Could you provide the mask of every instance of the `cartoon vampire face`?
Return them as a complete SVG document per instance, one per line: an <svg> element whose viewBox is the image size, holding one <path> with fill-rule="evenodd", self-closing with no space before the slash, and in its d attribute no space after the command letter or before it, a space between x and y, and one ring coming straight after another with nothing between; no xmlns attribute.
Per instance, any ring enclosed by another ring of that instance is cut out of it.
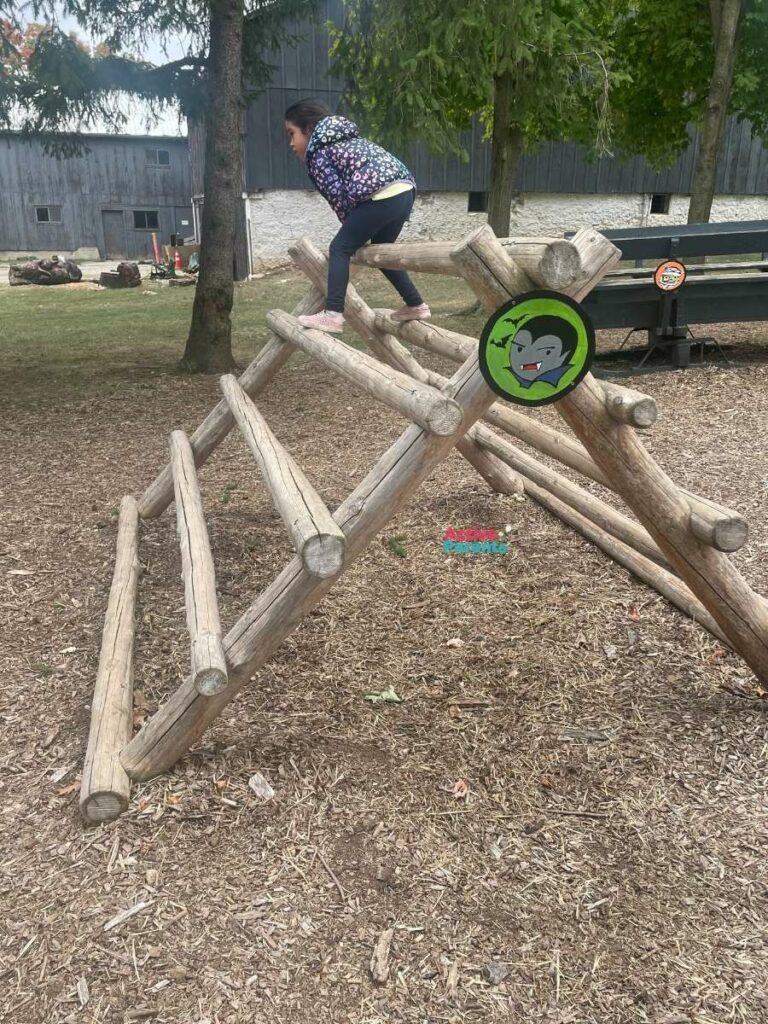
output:
<svg viewBox="0 0 768 1024"><path fill-rule="evenodd" d="M578 340L576 329L568 322L558 317L547 315L530 317L513 335L507 336L502 342L511 341L509 355L510 370L520 384L526 388L537 382L544 382L556 387L562 377L572 366L569 361L577 346Z"/></svg>

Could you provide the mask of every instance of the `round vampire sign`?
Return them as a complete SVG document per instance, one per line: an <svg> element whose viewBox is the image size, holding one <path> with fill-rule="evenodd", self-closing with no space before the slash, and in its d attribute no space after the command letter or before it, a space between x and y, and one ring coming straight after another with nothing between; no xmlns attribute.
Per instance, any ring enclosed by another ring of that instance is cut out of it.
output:
<svg viewBox="0 0 768 1024"><path fill-rule="evenodd" d="M572 390L588 372L594 355L594 327L582 307L567 295L547 290L536 290L521 294L496 310L487 322L481 334L479 350L479 364L486 382L501 397L514 403L527 406L540 406L556 401Z"/></svg>
<svg viewBox="0 0 768 1024"><path fill-rule="evenodd" d="M654 272L654 284L661 292L669 292L677 290L682 286L686 279L686 268L682 262L675 260L667 260L658 265Z"/></svg>

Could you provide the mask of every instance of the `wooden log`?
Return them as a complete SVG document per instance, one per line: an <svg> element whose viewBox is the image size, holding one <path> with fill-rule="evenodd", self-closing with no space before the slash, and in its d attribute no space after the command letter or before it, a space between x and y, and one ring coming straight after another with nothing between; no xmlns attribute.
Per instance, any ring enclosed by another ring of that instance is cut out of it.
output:
<svg viewBox="0 0 768 1024"><path fill-rule="evenodd" d="M383 362L423 383L431 383L425 370L408 350L400 342L391 330L382 329L377 325L375 313L350 284L345 297L345 315L349 323L375 355ZM497 459L480 449L470 436L464 435L456 444L457 449L497 493L510 494L521 493L522 483L515 473ZM297 264L319 289L327 288L328 263L326 257L305 237L288 250ZM446 382L441 378L441 387Z"/></svg>
<svg viewBox="0 0 768 1024"><path fill-rule="evenodd" d="M170 767L202 733L253 674L272 656L284 637L288 635L331 588L333 581L316 579L305 574L297 556L245 613L225 637L225 649L230 670L230 685L223 693L210 698L200 696L187 679L165 705L147 723L123 752L122 763L131 777L147 779ZM333 515L347 539L346 568L450 451L455 439L428 433L417 425L410 425ZM464 425L472 425L494 400L494 394L487 386L480 371L476 353L453 376L449 384L462 411ZM475 236L470 236L465 245L471 246Z"/></svg>
<svg viewBox="0 0 768 1024"><path fill-rule="evenodd" d="M138 549L138 509L133 495L122 498L118 524L115 565L102 636L102 642L91 710L91 721L80 790L79 803L81 814L89 822L96 823L114 819L128 807L130 781L120 763L119 755L131 738L133 719L133 645L135 629L134 613L139 572Z"/></svg>
<svg viewBox="0 0 768 1024"><path fill-rule="evenodd" d="M191 642L191 671L194 686L200 693L210 695L220 692L227 686L227 669L222 640L222 635L216 591L215 571L190 441L182 430L172 431L170 439L171 466L173 474L178 536L180 546L185 595L186 620Z"/></svg>
<svg viewBox="0 0 768 1024"><path fill-rule="evenodd" d="M533 238L511 238L499 240L515 262L528 276L536 286L558 290L571 284L582 276L581 260L578 248L569 240L561 238ZM351 260L354 264L382 269L399 269L414 272L461 276L450 255L454 242L428 241L369 245L359 250Z"/></svg>
<svg viewBox="0 0 768 1024"><path fill-rule="evenodd" d="M728 642L715 620L679 578L600 527L595 522L532 481L523 477L525 492L538 503L573 528L640 579L653 588L685 614L703 626L727 647Z"/></svg>
<svg viewBox="0 0 768 1024"><path fill-rule="evenodd" d="M602 379L601 384L605 398L606 408L613 419L639 429L647 429L655 423L657 418L657 407L654 399L638 391Z"/></svg>
<svg viewBox="0 0 768 1024"><path fill-rule="evenodd" d="M249 396L254 397L268 385L294 352L294 348L275 336L269 335L265 344L240 377L240 384ZM226 401L222 399L190 437L196 468L202 466L216 448L225 438L234 425L234 418ZM170 505L174 495L172 470L169 463L148 487L139 501L139 514L143 519L157 517ZM312 287L292 311L295 316L316 313L324 308L325 296L322 291Z"/></svg>
<svg viewBox="0 0 768 1024"><path fill-rule="evenodd" d="M747 663L761 681L768 681L768 602L750 587L724 553L698 539L690 527L690 507L685 496L644 449L634 430L612 418L605 407L604 394L599 382L588 373L578 387L560 399L554 408L561 413L597 464L654 539L670 564L715 620L731 646ZM475 291L491 312L512 295L502 275L487 275ZM603 259L599 253L592 263L596 273L605 273L617 259ZM574 296L577 300L585 294L586 282L579 285ZM484 243L481 239L474 247L482 253Z"/></svg>
<svg viewBox="0 0 768 1024"><path fill-rule="evenodd" d="M544 488L594 522L601 528L635 549L648 558L666 566L666 560L656 544L644 528L597 497L551 468L545 466L482 424L477 424L475 430L479 444L522 475L524 484L526 479Z"/></svg>
<svg viewBox="0 0 768 1024"><path fill-rule="evenodd" d="M453 399L358 350L352 348L322 331L302 327L295 318L280 310L272 310L266 314L267 323L276 334L338 373L351 383L430 431L441 436L453 435L460 427L462 420L461 409Z"/></svg>
<svg viewBox="0 0 768 1024"><path fill-rule="evenodd" d="M323 579L338 575L344 564L345 538L322 500L301 469L272 433L262 415L232 375L224 375L220 381L221 388L268 487L275 506L287 528L293 545L306 571L312 576Z"/></svg>
<svg viewBox="0 0 768 1024"><path fill-rule="evenodd" d="M498 242L489 226L486 225L476 233L477 237L475 246L471 249L462 244L451 251L451 258L466 280L471 279L471 287L490 314L501 304L496 300L500 291L510 296L531 290L534 284L526 273L509 258Z"/></svg>
<svg viewBox="0 0 768 1024"><path fill-rule="evenodd" d="M722 552L734 552L740 549L748 539L748 524L740 514L709 500L682 489L682 494L689 507L689 526L692 533L702 542Z"/></svg>

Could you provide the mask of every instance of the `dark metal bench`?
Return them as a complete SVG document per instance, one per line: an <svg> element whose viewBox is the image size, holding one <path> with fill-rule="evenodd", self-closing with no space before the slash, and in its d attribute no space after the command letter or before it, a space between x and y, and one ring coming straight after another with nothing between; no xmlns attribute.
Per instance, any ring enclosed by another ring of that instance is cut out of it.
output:
<svg viewBox="0 0 768 1024"><path fill-rule="evenodd" d="M608 230L601 232L621 249L623 259L662 261L666 259L691 260L686 281L676 292L661 293L650 279L654 268L623 268L604 280L583 302L596 328L630 328L630 335L638 330L648 330L648 348L637 370L642 370L647 359L657 350L663 351L677 368L690 365L691 344L701 344L715 339L695 338L688 325L768 320L768 260L714 264L695 262L705 257L760 253L768 254L768 221L743 222Z"/></svg>

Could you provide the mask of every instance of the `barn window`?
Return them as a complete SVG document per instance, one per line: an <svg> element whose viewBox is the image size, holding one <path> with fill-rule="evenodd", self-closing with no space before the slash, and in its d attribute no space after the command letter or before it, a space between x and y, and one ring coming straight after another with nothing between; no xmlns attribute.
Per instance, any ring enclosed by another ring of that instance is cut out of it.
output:
<svg viewBox="0 0 768 1024"><path fill-rule="evenodd" d="M170 151L165 149L151 148L145 150L147 164L155 166L170 166Z"/></svg>
<svg viewBox="0 0 768 1024"><path fill-rule="evenodd" d="M468 212L487 212L488 208L488 192L480 191L470 191L468 194Z"/></svg>
<svg viewBox="0 0 768 1024"><path fill-rule="evenodd" d="M61 206L35 206L36 223L61 223Z"/></svg>
<svg viewBox="0 0 768 1024"><path fill-rule="evenodd" d="M654 193L651 197L650 214L669 214L671 195L663 193Z"/></svg>
<svg viewBox="0 0 768 1024"><path fill-rule="evenodd" d="M157 230L159 226L159 216L158 211L142 210L133 210L134 228L138 230L145 229Z"/></svg>

